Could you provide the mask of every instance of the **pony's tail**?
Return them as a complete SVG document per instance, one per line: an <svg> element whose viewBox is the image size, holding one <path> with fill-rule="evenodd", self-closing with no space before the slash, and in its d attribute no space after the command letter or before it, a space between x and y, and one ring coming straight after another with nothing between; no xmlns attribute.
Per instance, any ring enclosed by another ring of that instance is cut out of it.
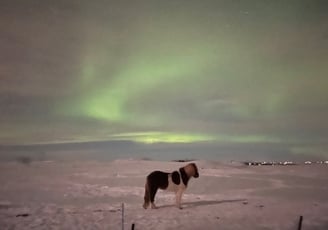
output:
<svg viewBox="0 0 328 230"><path fill-rule="evenodd" d="M145 209L147 209L150 203L150 193L149 184L148 177L145 184L144 202L143 207Z"/></svg>

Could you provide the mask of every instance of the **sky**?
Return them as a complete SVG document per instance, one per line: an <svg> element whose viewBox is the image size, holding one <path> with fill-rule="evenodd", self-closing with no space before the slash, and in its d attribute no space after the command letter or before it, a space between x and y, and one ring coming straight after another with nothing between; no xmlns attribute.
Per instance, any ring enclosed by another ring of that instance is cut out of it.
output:
<svg viewBox="0 0 328 230"><path fill-rule="evenodd" d="M308 156L328 158L328 2L315 0L281 1L273 0L177 1L142 1L32 0L28 1L6 0L0 3L0 145L23 145L98 142L123 143L129 143L147 146L153 151L159 150L170 152L176 147L190 151L208 151L215 155L247 153L251 155Z"/></svg>

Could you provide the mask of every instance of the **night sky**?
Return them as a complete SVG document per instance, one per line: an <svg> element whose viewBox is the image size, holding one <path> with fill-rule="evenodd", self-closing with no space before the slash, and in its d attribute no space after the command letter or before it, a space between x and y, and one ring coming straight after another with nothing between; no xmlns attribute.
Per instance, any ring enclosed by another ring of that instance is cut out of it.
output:
<svg viewBox="0 0 328 230"><path fill-rule="evenodd" d="M0 1L0 145L21 145L105 141L120 143L128 142L159 147L169 152L172 146L208 151L218 155L230 153L235 154L274 154L290 156L311 156L328 158L328 5L326 1L307 0L289 1L268 0L220 1L195 0L181 1L131 1L47 0L11 1Z"/></svg>

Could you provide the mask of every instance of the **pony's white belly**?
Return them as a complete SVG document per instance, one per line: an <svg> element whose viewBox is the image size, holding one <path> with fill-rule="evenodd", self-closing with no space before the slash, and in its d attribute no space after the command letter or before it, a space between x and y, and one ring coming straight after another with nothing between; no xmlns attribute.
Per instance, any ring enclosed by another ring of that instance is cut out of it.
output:
<svg viewBox="0 0 328 230"><path fill-rule="evenodd" d="M172 179L171 175L169 175L168 178L168 187L166 189L167 191L176 192L181 189L185 189L186 188L182 181L181 177L180 180L180 184L178 185L173 182Z"/></svg>

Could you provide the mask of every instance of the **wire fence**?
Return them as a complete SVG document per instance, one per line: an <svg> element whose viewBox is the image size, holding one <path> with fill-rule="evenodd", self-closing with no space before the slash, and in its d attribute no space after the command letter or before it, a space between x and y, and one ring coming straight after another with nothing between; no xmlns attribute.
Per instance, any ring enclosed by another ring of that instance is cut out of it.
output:
<svg viewBox="0 0 328 230"><path fill-rule="evenodd" d="M124 218L125 214L124 216L125 211L124 208L124 203L122 203L121 206L121 220L122 230L124 230L124 226L125 222ZM296 229L301 230L302 230L303 217L302 214L299 218L298 224L298 228ZM132 223L131 226L131 230L134 230L135 228L135 223Z"/></svg>

